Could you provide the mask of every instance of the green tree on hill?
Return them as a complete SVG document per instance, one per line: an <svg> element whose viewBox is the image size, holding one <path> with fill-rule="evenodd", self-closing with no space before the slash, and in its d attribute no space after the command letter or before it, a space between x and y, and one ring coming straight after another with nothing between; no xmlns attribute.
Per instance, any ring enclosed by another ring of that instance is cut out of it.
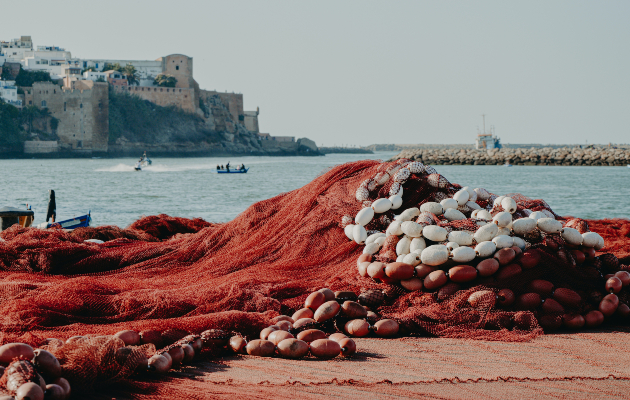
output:
<svg viewBox="0 0 630 400"><path fill-rule="evenodd" d="M23 133L20 124L20 112L18 108L6 103L0 98L0 147L19 147L23 140Z"/></svg>
<svg viewBox="0 0 630 400"><path fill-rule="evenodd" d="M153 83L158 86L163 87L176 87L177 82L176 78L170 75L159 74L156 78L155 78Z"/></svg>
<svg viewBox="0 0 630 400"><path fill-rule="evenodd" d="M112 70L120 72L123 70L119 63L112 64L108 63L105 63L103 67L103 71L108 71Z"/></svg>
<svg viewBox="0 0 630 400"><path fill-rule="evenodd" d="M126 76L129 85L138 84L139 82L136 69L133 65L129 64L128 64L123 68L122 73Z"/></svg>
<svg viewBox="0 0 630 400"><path fill-rule="evenodd" d="M52 80L49 73L44 71L29 71L21 68L16 78L16 86L27 87L32 87L33 83L38 82L52 82Z"/></svg>
<svg viewBox="0 0 630 400"><path fill-rule="evenodd" d="M33 120L41 115L41 110L35 106L31 105L23 108L20 113L20 119L23 124L28 124L28 128L29 128L28 132L30 133L32 132Z"/></svg>

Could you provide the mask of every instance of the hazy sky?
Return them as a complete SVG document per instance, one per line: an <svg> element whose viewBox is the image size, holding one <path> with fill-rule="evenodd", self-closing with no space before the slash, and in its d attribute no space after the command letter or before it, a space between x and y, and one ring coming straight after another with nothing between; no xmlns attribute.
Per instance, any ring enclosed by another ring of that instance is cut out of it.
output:
<svg viewBox="0 0 630 400"><path fill-rule="evenodd" d="M194 76L202 88L244 93L245 108L252 111L259 105L261 132L312 138L320 145L366 145L374 143L472 143L484 112L504 143L630 143L630 1L416 1L193 1L129 0L87 1L29 1L27 17L22 10L6 8L14 2L1 1L0 38L6 40L31 34L35 45L58 45L72 52L73 57L127 59L153 59L176 52L194 57Z"/></svg>

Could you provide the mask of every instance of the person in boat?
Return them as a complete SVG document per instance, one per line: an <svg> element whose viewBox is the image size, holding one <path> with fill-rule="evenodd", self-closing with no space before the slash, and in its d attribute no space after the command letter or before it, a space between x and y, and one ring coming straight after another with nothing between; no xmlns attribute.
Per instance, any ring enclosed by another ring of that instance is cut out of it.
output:
<svg viewBox="0 0 630 400"><path fill-rule="evenodd" d="M230 164L229 161L226 165L226 169L228 173L230 169Z"/></svg>
<svg viewBox="0 0 630 400"><path fill-rule="evenodd" d="M141 166L142 160L141 158L137 163L135 169L136 170L141 170Z"/></svg>
<svg viewBox="0 0 630 400"><path fill-rule="evenodd" d="M221 168L218 164L216 168L218 170L220 170Z"/></svg>
<svg viewBox="0 0 630 400"><path fill-rule="evenodd" d="M245 168L244 164L241 164L240 170L243 171L245 170Z"/></svg>

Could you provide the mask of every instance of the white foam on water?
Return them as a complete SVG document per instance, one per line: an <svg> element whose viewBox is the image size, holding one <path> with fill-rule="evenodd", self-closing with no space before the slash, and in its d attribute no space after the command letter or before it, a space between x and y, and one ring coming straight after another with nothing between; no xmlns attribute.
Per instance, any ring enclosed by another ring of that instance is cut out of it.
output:
<svg viewBox="0 0 630 400"><path fill-rule="evenodd" d="M133 165L128 165L120 163L114 166L110 167L96 169L97 172L135 172L134 167Z"/></svg>

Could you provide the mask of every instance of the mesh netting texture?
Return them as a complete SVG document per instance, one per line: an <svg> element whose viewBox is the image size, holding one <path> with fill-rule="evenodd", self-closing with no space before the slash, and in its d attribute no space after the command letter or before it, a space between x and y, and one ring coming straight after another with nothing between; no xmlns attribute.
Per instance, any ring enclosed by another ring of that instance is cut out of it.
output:
<svg viewBox="0 0 630 400"><path fill-rule="evenodd" d="M161 215L142 218L124 230L113 226L78 229L70 233L59 229L42 230L15 226L0 233L0 320L1 344L19 342L50 350L62 363L63 375L76 388L90 388L98 382L122 381L133 373L140 360L185 337L215 328L253 338L277 316L301 309L308 294L323 287L360 293L370 290L382 291L385 297L377 313L400 322L400 334L512 341L530 340L545 331L560 328L565 315L584 315L597 308L606 293L605 276L627 268L630 258L630 221L618 219L593 221L571 220L573 224L583 223L606 239L606 245L587 266L577 264L569 249L552 234L528 238L527 251L536 251L541 259L534 268L461 283L449 283L437 289L410 291L395 282L364 277L357 273L357 260L365 248L343 235L348 216L353 216L376 199L404 190L402 210L451 197L462 187L446 180L429 167L421 173L413 174L402 183L391 180L378 187L371 187L363 201L357 201L357 187L400 163L361 161L337 166L301 188L254 204L230 223L216 224ZM541 306L502 305L496 294L508 288L516 298L533 291L532 282L542 280L577 294L578 299L561 301L562 309L548 310ZM139 332L154 330L171 340L130 348L108 335L127 329ZM546 202L512 194L518 206L515 218L526 216L524 210L553 212ZM469 219L449 221L434 215L426 224L474 232L480 227ZM395 217L392 209L365 225L368 231L385 230ZM386 242L376 259L388 264L396 261L395 244ZM471 305L471 294L488 291L494 294ZM630 293L625 285L618 294L621 304L630 302ZM496 214L492 196L479 206ZM68 344L45 338L67 339L77 335L86 337ZM606 321L625 323L617 314ZM448 270L457 264L450 261L440 269ZM100 239L106 243L84 242L88 239Z"/></svg>

